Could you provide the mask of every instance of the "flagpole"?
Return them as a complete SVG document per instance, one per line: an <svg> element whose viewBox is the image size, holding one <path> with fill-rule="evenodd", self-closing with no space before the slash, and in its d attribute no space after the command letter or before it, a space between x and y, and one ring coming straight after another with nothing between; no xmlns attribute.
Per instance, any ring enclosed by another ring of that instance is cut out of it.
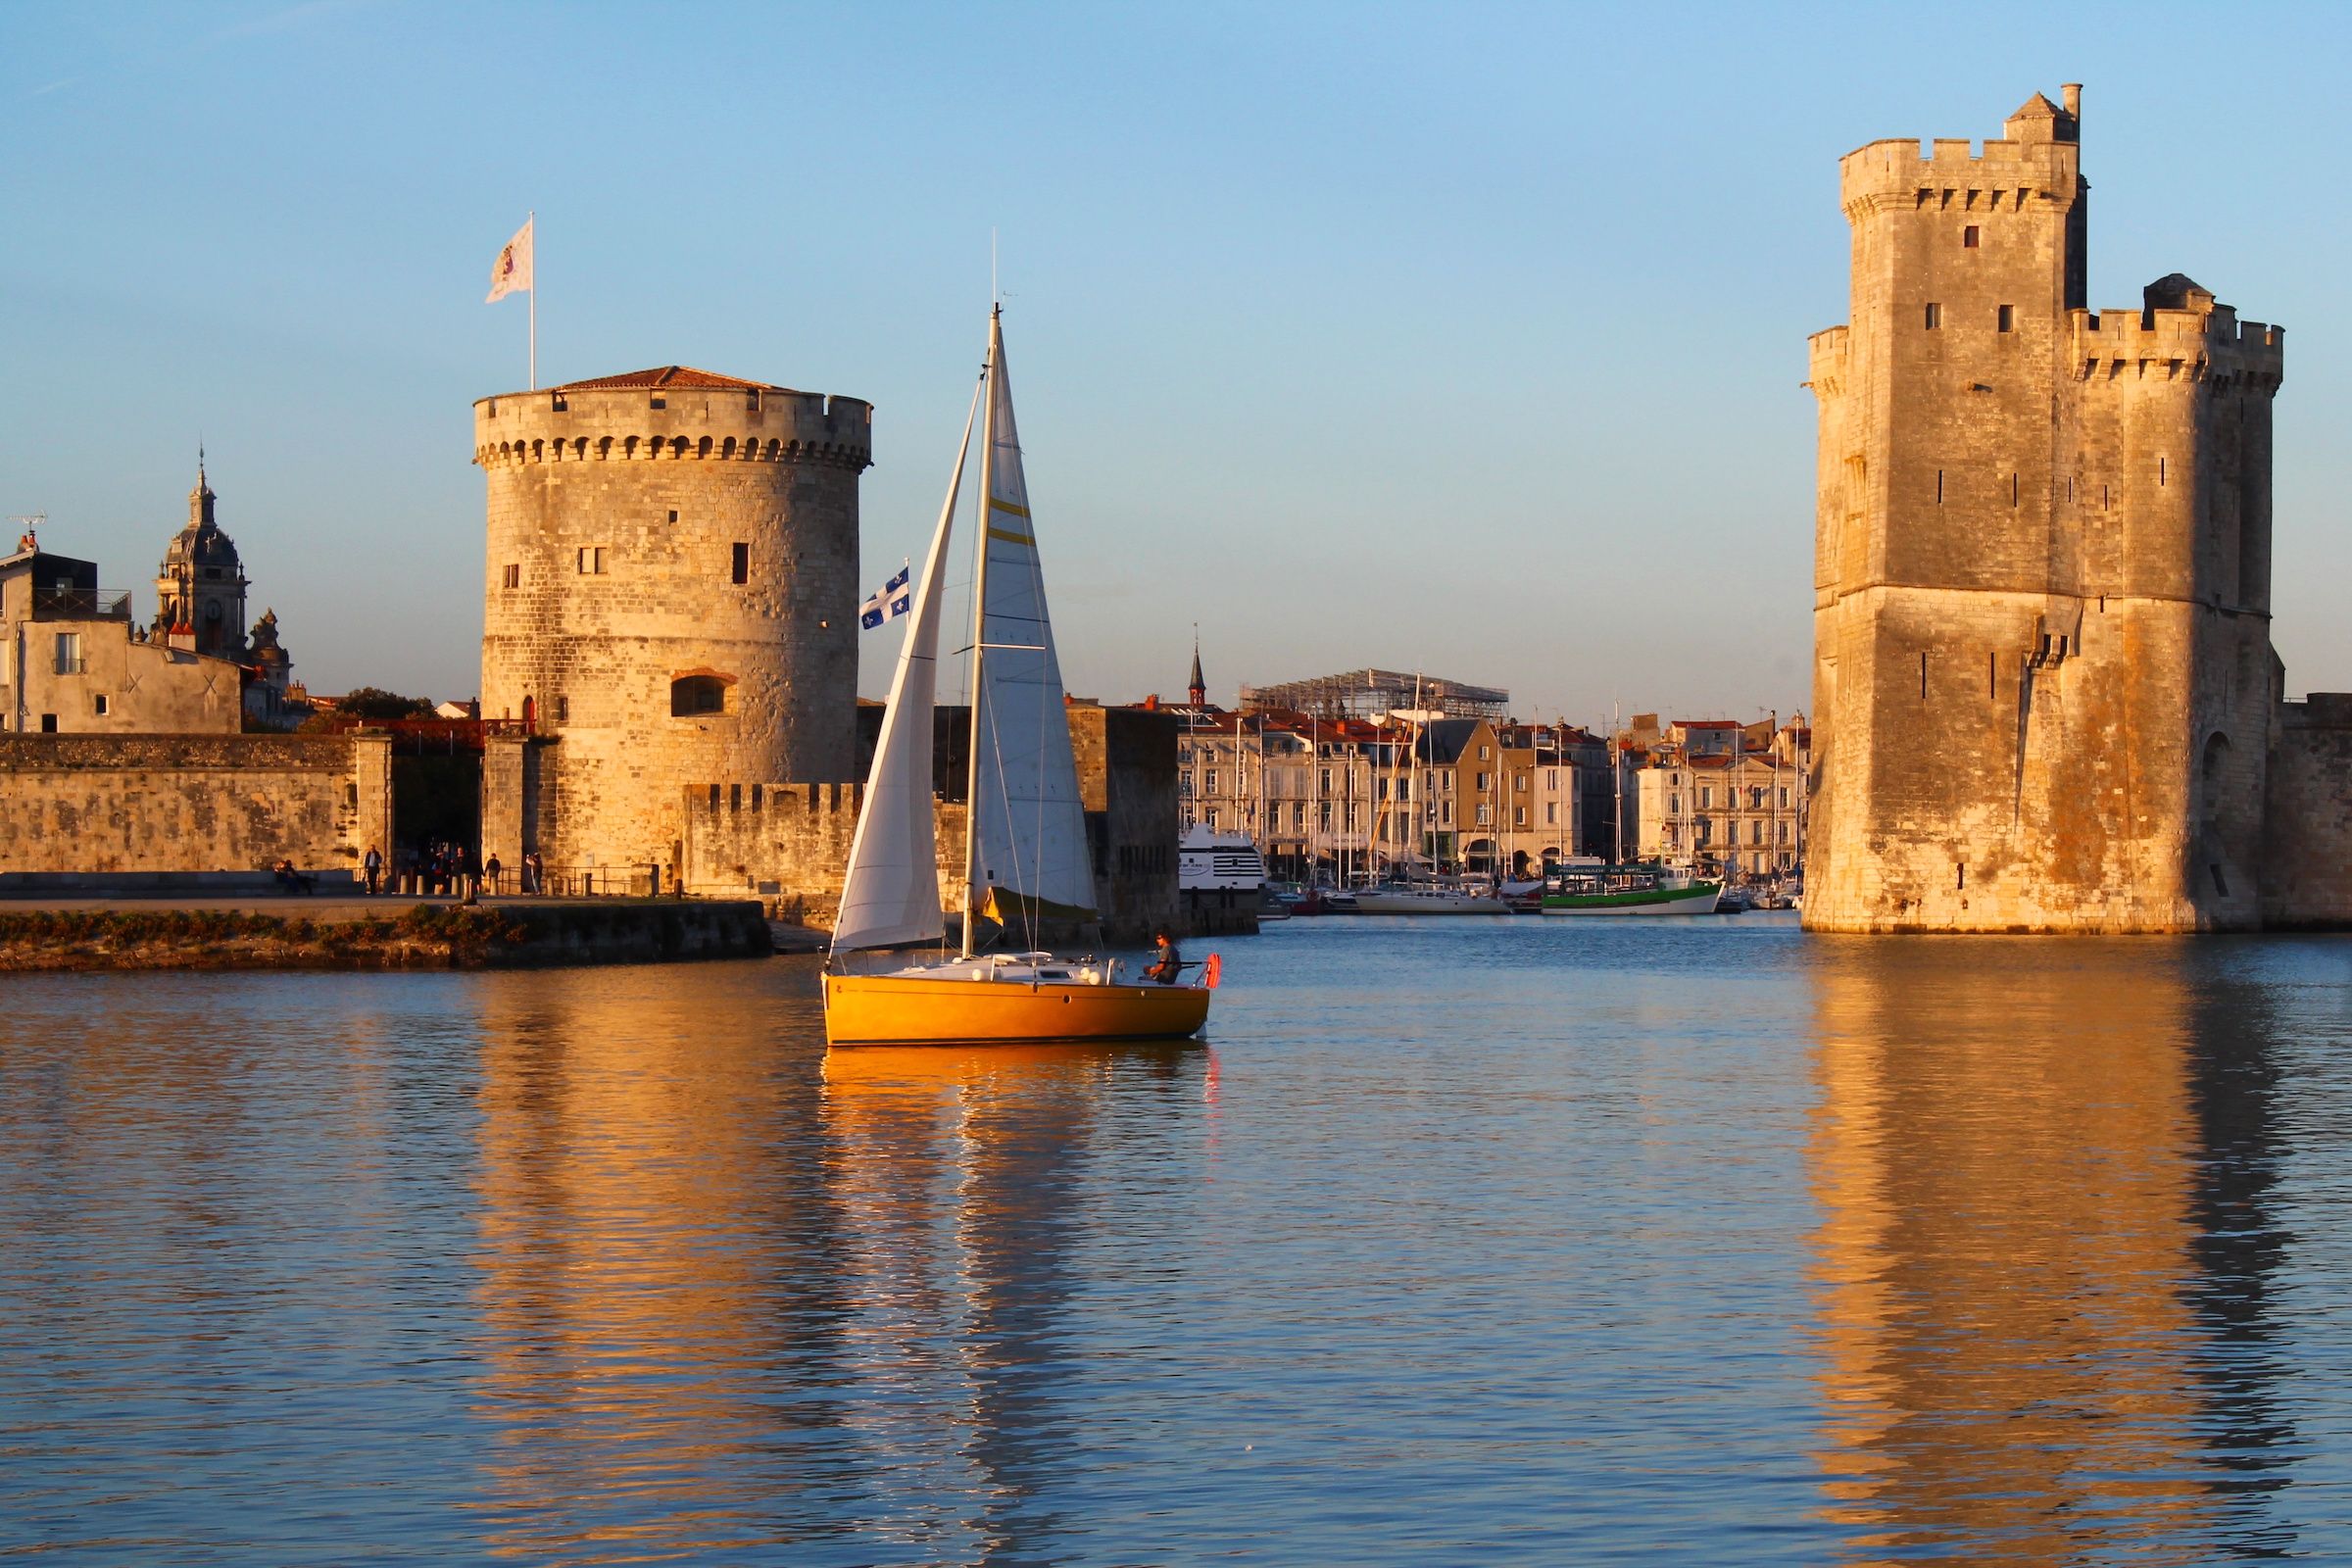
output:
<svg viewBox="0 0 2352 1568"><path fill-rule="evenodd" d="M532 269L528 307L528 329L529 390L536 391L536 261L535 209L526 213L526 225L532 233Z"/></svg>

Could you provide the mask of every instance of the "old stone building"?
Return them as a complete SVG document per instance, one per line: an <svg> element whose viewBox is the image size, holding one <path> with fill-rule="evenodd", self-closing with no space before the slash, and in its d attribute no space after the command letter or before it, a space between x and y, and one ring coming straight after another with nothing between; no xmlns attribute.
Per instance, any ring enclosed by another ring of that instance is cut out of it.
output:
<svg viewBox="0 0 2352 1568"><path fill-rule="evenodd" d="M235 662L195 652L188 639L147 637L132 620L129 592L100 587L97 564L42 550L31 535L0 562L0 730L30 734L236 734L241 727L243 671Z"/></svg>
<svg viewBox="0 0 2352 1568"><path fill-rule="evenodd" d="M2149 284L2135 307L2089 310L2079 88L2055 104L2036 94L2012 116L2000 140L1874 141L1841 161L1841 200L1851 230L1851 320L1812 338L1810 384L1819 401L1814 790L1804 920L1815 930L2227 930L2322 916L2264 899L2265 834L2304 837L2294 823L2267 819L2273 755L2283 742L2282 674L2270 639L2272 401L2281 380L2283 337L2178 273Z"/></svg>
<svg viewBox="0 0 2352 1568"><path fill-rule="evenodd" d="M487 476L487 578L480 704L483 718L523 718L539 739L485 774L484 850L511 857L534 847L551 867L662 867L674 879L684 860L684 791L717 780L832 785L854 777L858 473L872 462L868 404L670 366L477 402L474 458Z"/></svg>

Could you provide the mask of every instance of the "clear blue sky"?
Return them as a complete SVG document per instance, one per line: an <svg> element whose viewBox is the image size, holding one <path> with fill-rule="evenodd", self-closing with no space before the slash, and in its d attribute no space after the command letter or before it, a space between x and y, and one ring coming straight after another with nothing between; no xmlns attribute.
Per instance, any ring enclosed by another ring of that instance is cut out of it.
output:
<svg viewBox="0 0 2352 1568"><path fill-rule="evenodd" d="M877 462L862 490L868 577L920 551L983 341L989 229L1002 230L1008 345L1066 672L1073 690L1118 700L1181 687L1196 620L1214 691L1373 662L1509 686L1521 714L1592 719L1609 705L1741 716L1807 704L1814 410L1802 380L1805 334L1845 318L1846 230L1836 204L1838 156L1879 136L1988 136L2029 93L2083 81L2093 306L2137 304L2141 283L2178 269L2290 335L2278 419L2277 614L2290 690L2352 688L2345 494L2348 18L2344 8L1629 7L1218 5L465 6L318 3L0 8L0 512L49 514L46 541L141 593L181 515L201 434L228 527L308 681L467 696L476 689L482 477L468 463L471 400L523 384L523 302L483 305L489 262L529 207L539 211L543 382L676 362L875 402ZM884 682L896 633L866 636L866 689Z"/></svg>

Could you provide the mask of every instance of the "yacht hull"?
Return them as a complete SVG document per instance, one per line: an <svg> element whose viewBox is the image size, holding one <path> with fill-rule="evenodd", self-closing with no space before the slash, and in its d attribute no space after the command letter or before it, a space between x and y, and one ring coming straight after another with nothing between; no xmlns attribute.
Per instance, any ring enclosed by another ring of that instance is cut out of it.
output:
<svg viewBox="0 0 2352 1568"><path fill-rule="evenodd" d="M833 1045L949 1044L1009 1044L1055 1041L1177 1039L1194 1034L1205 1023L1211 992L1197 986L1096 984L973 977L970 968L954 967L941 974L824 975L823 990L827 1041Z"/></svg>
<svg viewBox="0 0 2352 1568"><path fill-rule="evenodd" d="M1543 903L1542 913L1546 916L1616 916L1695 915L1714 913L1722 891L1719 884L1699 884L1686 889L1664 889L1617 894L1547 896Z"/></svg>

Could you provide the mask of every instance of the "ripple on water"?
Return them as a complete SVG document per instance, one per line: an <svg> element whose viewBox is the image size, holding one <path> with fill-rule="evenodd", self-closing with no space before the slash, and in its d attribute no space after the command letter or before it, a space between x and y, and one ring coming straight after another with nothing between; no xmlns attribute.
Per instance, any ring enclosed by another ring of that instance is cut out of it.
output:
<svg viewBox="0 0 2352 1568"><path fill-rule="evenodd" d="M2346 1439L2351 948L2332 940L2074 942L1806 939L1785 922L1298 921L1227 946L1227 981L1206 1046L825 1054L810 961L506 975L41 977L13 980L0 1044L0 1546L124 1562L792 1560L795 1564L1166 1561L2204 1562L2230 1555L2352 1556Z"/></svg>

